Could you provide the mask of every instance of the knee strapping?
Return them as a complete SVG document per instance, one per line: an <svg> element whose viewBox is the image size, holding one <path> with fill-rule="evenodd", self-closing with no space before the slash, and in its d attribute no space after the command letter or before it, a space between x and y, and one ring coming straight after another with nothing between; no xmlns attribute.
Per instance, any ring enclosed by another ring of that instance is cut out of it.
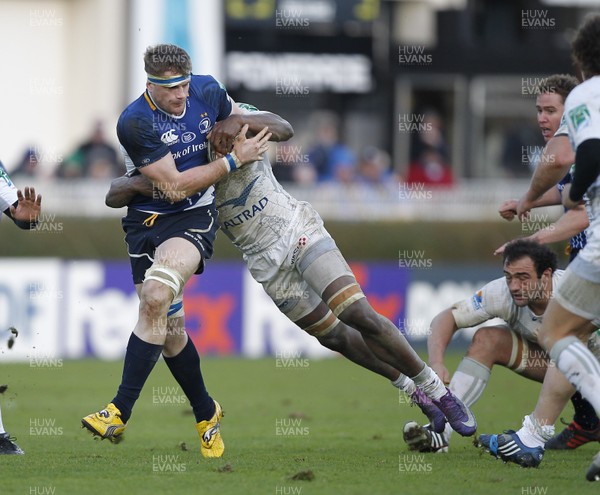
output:
<svg viewBox="0 0 600 495"><path fill-rule="evenodd" d="M364 298L365 296L360 287L357 283L352 283L340 289L327 300L327 304L330 308L335 316L338 316L353 303L360 299Z"/></svg>
<svg viewBox="0 0 600 495"><path fill-rule="evenodd" d="M522 338L522 337L511 330L512 344L512 351L507 367L520 374L527 366L529 351L528 341Z"/></svg>
<svg viewBox="0 0 600 495"><path fill-rule="evenodd" d="M334 314L329 310L322 318L313 324L303 329L308 333L308 334L318 338L319 337L323 337L332 331L333 328L337 325L339 321Z"/></svg>
<svg viewBox="0 0 600 495"><path fill-rule="evenodd" d="M182 292L179 296L175 297L168 311L167 316L168 319L172 319L184 316L183 297Z"/></svg>
<svg viewBox="0 0 600 495"><path fill-rule="evenodd" d="M179 272L165 265L152 265L145 273L145 280L153 280L161 283L169 287L173 293L174 301L181 297L185 281Z"/></svg>

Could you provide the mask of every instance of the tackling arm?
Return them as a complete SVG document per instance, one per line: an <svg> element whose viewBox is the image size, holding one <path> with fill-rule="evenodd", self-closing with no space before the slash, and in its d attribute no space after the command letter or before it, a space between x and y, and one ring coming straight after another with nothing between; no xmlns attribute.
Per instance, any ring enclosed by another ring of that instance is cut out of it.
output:
<svg viewBox="0 0 600 495"><path fill-rule="evenodd" d="M216 122L209 135L209 139L217 152L223 155L230 151L234 138L240 131L244 125L248 125L248 131L249 135L254 135L265 127L269 127L269 131L272 135L270 140L276 142L289 140L294 134L291 124L278 115L265 111L257 111L249 112L241 108L235 103L232 105L232 113L226 119Z"/></svg>
<svg viewBox="0 0 600 495"><path fill-rule="evenodd" d="M151 197L153 193L153 187L151 182L143 175L136 175L132 177L126 175L112 180L110 188L106 196L105 201L106 205L112 208L119 208L127 206L136 194L140 194Z"/></svg>
<svg viewBox="0 0 600 495"><path fill-rule="evenodd" d="M246 113L233 113L228 119L238 120L238 125L240 130L244 125L249 125L249 135L254 135L259 132L262 128L267 127L272 134L271 140L276 142L289 140L293 137L294 133L293 129L290 123L278 115L267 111L258 111L250 114Z"/></svg>

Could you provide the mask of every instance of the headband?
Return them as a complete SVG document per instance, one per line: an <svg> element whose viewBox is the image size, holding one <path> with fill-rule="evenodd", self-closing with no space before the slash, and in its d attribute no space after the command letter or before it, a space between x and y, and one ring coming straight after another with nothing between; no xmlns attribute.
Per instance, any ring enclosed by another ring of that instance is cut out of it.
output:
<svg viewBox="0 0 600 495"><path fill-rule="evenodd" d="M148 82L158 85L166 87L173 87L178 85L182 83L190 81L191 77L191 74L183 75L179 75L163 77L149 74L147 75Z"/></svg>

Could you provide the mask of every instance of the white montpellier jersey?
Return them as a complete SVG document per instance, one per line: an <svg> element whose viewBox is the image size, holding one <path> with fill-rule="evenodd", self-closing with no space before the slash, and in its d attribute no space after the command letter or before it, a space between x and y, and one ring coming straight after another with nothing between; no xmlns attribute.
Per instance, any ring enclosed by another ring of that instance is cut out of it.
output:
<svg viewBox="0 0 600 495"><path fill-rule="evenodd" d="M248 255L256 253L268 248L282 236L289 229L296 215L299 202L288 193L275 178L266 153L263 160L246 165L231 173L215 185L215 196L219 222L222 230L242 252Z"/></svg>
<svg viewBox="0 0 600 495"><path fill-rule="evenodd" d="M570 239L570 243L572 247L582 248L585 244L589 236L591 236L591 232L586 229L581 233L577 234ZM568 125L567 120L566 112L563 112L559 126L553 137L560 136L565 136L572 142ZM592 210L587 193L584 197L586 212L591 225L594 218L594 213ZM561 196L566 183L572 182L572 178L575 170L575 164L572 164L569 172L570 178L568 182L564 182L564 178L558 185Z"/></svg>
<svg viewBox="0 0 600 495"><path fill-rule="evenodd" d="M575 151L582 142L591 139L600 139L600 75L585 81L572 90L565 102L565 109L564 113L567 117L567 122L571 143ZM590 218L591 224L587 231L592 234L585 249L579 255L584 259L595 264L599 264L600 246L600 191L600 174L587 191L591 213Z"/></svg>
<svg viewBox="0 0 600 495"><path fill-rule="evenodd" d="M6 171L0 162L0 221L2 218L2 213L6 210L17 201L17 189L12 182Z"/></svg>
<svg viewBox="0 0 600 495"><path fill-rule="evenodd" d="M543 315L535 315L528 306L519 307L514 304L505 278L501 277L487 284L470 298L461 301L453 305L452 313L458 328L466 328L478 325L494 318L502 318L512 330L521 335L527 340L534 343L538 343L538 333L543 320ZM564 272L563 270L556 270L552 276L553 290L555 290Z"/></svg>

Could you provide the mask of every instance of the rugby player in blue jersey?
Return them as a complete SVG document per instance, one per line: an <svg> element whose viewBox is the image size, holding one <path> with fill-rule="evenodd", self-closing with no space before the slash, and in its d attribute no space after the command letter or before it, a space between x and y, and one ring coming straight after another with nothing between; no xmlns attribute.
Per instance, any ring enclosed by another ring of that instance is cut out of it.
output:
<svg viewBox="0 0 600 495"><path fill-rule="evenodd" d="M475 421L469 410L448 391L436 375L418 356L392 322L377 313L368 302L354 275L331 237L324 227L321 218L310 204L294 199L275 179L267 156L225 177L215 185L219 220L222 230L241 251L252 276L259 282L281 311L292 321L327 347L342 354L350 360L391 380L394 385L406 392L428 417L437 430L442 431L446 420L463 435L472 435L476 427ZM143 177L114 179L106 203L113 207L126 206L137 191L152 195L152 185ZM218 136L222 126L235 126L229 118L218 123L211 138ZM258 112L252 106L240 104L252 115L274 115L267 112ZM284 139L276 129L282 125L271 122L268 128L280 139Z"/></svg>
<svg viewBox="0 0 600 495"><path fill-rule="evenodd" d="M25 187L23 191L17 189L4 168L0 161L0 211L12 219L15 224L22 229L28 230L34 228L41 211L41 195L36 195L34 187ZM3 425L1 411L0 412L0 455L5 454L24 454L23 450L19 447L5 430Z"/></svg>
<svg viewBox="0 0 600 495"><path fill-rule="evenodd" d="M221 406L207 394L201 372L197 350L185 332L182 290L190 276L203 272L205 261L211 257L217 224L212 184L240 166L259 160L267 149L271 135L264 124L264 116L238 115L232 119L235 134L219 133L219 140L232 151L222 158L207 162L207 137L216 122L241 112L222 86L211 76L193 74L190 56L179 46L163 44L148 48L143 56L147 78L146 91L123 111L118 121L117 132L129 173L139 172L155 185L152 197L135 195L122 222L135 286L140 299L139 317L127 346L121 383L116 395L106 408L82 418L82 425L95 435L115 441L121 437L145 382L161 354L192 406L201 443L201 454L206 457L222 457L224 447L220 432ZM251 131L255 137L246 140L246 131ZM179 338L167 339L168 334L179 334Z"/></svg>

